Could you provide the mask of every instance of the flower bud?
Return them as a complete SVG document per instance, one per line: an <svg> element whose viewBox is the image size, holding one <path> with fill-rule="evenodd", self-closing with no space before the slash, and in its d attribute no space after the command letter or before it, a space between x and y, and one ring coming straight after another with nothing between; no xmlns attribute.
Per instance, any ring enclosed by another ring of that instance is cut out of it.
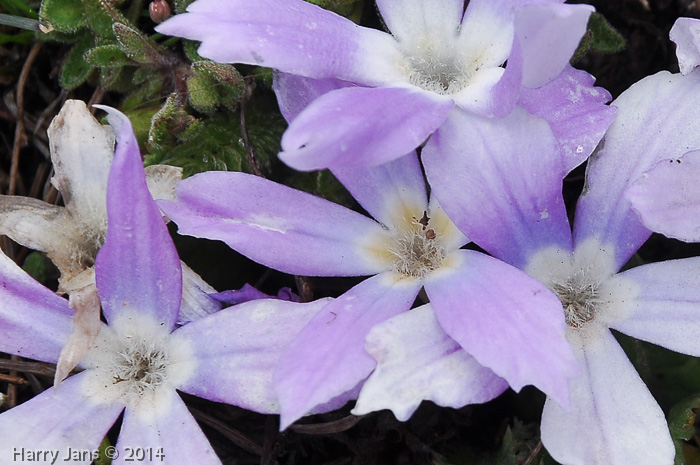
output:
<svg viewBox="0 0 700 465"><path fill-rule="evenodd" d="M170 17L171 13L170 7L166 0L155 0L150 3L149 8L149 13L152 20L157 24L161 23Z"/></svg>

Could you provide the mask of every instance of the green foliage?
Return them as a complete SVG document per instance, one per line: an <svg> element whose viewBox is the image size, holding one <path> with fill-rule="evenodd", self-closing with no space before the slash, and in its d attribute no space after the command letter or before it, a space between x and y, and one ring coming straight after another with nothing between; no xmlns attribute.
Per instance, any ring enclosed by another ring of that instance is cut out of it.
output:
<svg viewBox="0 0 700 465"><path fill-rule="evenodd" d="M82 2L77 0L43 0L39 16L41 21L59 32L72 32L76 31L84 26L86 22Z"/></svg>
<svg viewBox="0 0 700 465"><path fill-rule="evenodd" d="M590 17L587 26L587 30L571 60L572 64L577 61L589 52L604 53L614 53L622 50L626 47L626 42L624 38L601 14L594 12Z"/></svg>
<svg viewBox="0 0 700 465"><path fill-rule="evenodd" d="M68 54L61 71L60 82L63 88L69 90L78 86L84 82L94 69L94 66L87 62L85 58L86 53L94 46L94 40L90 35L86 35L76 43Z"/></svg>
<svg viewBox="0 0 700 465"><path fill-rule="evenodd" d="M96 67L107 67L105 68L119 67L131 62L126 54L117 44L110 44L108 45L98 46L87 52L85 58L87 62Z"/></svg>
<svg viewBox="0 0 700 465"><path fill-rule="evenodd" d="M112 459L107 456L108 454L105 453L105 449L107 449L107 447L111 447L111 443L107 437L105 437L100 445L98 449L98 454L99 454L98 458L94 461L94 465L111 465Z"/></svg>
<svg viewBox="0 0 700 465"><path fill-rule="evenodd" d="M233 66L225 65L205 60L193 63L190 75L187 80L187 85L189 96L189 103L197 110L203 112L212 112L217 106L222 105L232 109L236 108L245 90L245 83L243 78Z"/></svg>
<svg viewBox="0 0 700 465"><path fill-rule="evenodd" d="M31 252L26 258L22 266L23 270L25 271L36 280L41 283L45 283L47 278L47 269L45 256L39 252Z"/></svg>
<svg viewBox="0 0 700 465"><path fill-rule="evenodd" d="M149 134L148 145L151 153L146 157L146 165L163 163L183 167L185 176L190 176L202 171L215 170L249 171L245 158L246 154L237 113L218 112L199 118L189 114L184 106L179 103L176 96L171 96L161 110L154 116ZM254 144L258 161L264 168L268 168L279 147L279 141L286 124L279 114L271 112L269 105L250 105L246 115L247 126L250 139Z"/></svg>
<svg viewBox="0 0 700 465"><path fill-rule="evenodd" d="M348 17L354 21L359 21L364 3L364 0L305 0L311 3L318 5L325 9L332 11L342 16Z"/></svg>
<svg viewBox="0 0 700 465"><path fill-rule="evenodd" d="M121 12L108 2L104 0L83 0L85 16L87 20L87 24L94 34L101 38L112 39L110 40L117 41L112 27L114 23L128 24L128 20L121 14Z"/></svg>
<svg viewBox="0 0 700 465"><path fill-rule="evenodd" d="M700 395L695 395L685 399L674 406L669 413L668 419L669 427L676 451L676 457L675 464L678 465L700 463L700 451L695 447L690 447L689 441L698 435L698 422L697 414L700 409Z"/></svg>
<svg viewBox="0 0 700 465"><path fill-rule="evenodd" d="M162 65L169 64L166 57L167 52L151 40L146 37L136 29L122 23L115 23L111 26L121 48L128 57L139 63L153 65Z"/></svg>
<svg viewBox="0 0 700 465"><path fill-rule="evenodd" d="M0 0L0 9L7 13L12 15L21 16L34 19L38 19L39 17L38 13L30 6L21 0Z"/></svg>

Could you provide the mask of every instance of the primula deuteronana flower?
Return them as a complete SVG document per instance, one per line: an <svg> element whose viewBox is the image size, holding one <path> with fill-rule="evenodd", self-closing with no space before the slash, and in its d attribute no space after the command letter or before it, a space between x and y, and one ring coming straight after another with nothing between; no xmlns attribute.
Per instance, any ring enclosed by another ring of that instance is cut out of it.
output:
<svg viewBox="0 0 700 465"><path fill-rule="evenodd" d="M51 205L36 199L16 196L0 196L0 234L4 234L26 247L45 252L61 272L59 291L69 294L71 307L75 310L75 331L62 354L55 380L60 382L85 354L99 331L99 301L95 287L94 264L96 255L104 241L107 225L106 196L107 180L114 153L114 136L110 126L103 126L91 115L84 102L76 100L67 100L60 112L53 120L48 131L51 156L55 172L51 182L61 193L66 207ZM183 298L184 305L179 316L181 324L216 310L203 294L217 292L195 273L183 264L184 291ZM157 165L146 168L146 177L150 192L155 198L169 198L174 196L174 185L182 176L182 169L170 166Z"/></svg>
<svg viewBox="0 0 700 465"><path fill-rule="evenodd" d="M176 201L161 201L160 207L178 226L180 233L223 241L237 251L262 264L287 273L309 276L373 276L357 285L321 310L284 353L277 372L276 383L281 402L282 428L331 399L351 392L371 373L376 361L364 351L365 337L373 326L409 309L423 287L443 328L463 349L518 390L531 383L566 404L567 380L576 370L571 351L563 337L565 328L559 300L540 283L513 267L476 251L459 249L469 240L458 230L435 201L429 199L418 159L415 153L381 166L333 171L338 178L373 219L320 198L246 173L206 172L178 183Z"/></svg>
<svg viewBox="0 0 700 465"><path fill-rule="evenodd" d="M287 75L277 76L275 87L283 113L299 97L316 99L291 124L282 139L281 159L295 169L308 170L330 167L378 165L411 152L437 130L455 106L470 113L499 117L507 115L517 103L550 120L564 143L580 163L596 145L578 134L598 132L600 138L612 117L602 104L609 100L607 92L592 87L591 77L567 65L583 34L592 8L588 5L564 5L562 0L471 0L465 9L463 0L377 0L377 6L391 34L358 26L349 20L302 0L199 0L188 6L188 13L176 16L157 27L158 32L203 41L198 53L219 62L254 64L274 68Z"/></svg>
<svg viewBox="0 0 700 465"><path fill-rule="evenodd" d="M570 382L570 411L547 399L542 417L542 441L556 461L569 465L672 465L674 448L663 413L615 339L610 329L684 353L699 356L700 348L692 335L700 332L700 258L653 263L618 272L650 235L624 195L630 185L659 160L677 157L691 149L700 147L700 131L690 122L700 120L700 74L674 75L664 72L641 80L613 102L618 109L617 118L589 163L585 187L577 205L573 233L570 229L561 193L565 169L553 160L560 154L552 136L530 122L508 117L513 132L519 127L520 137L514 140L502 139L498 121L485 119L480 125L454 118L444 132L453 131L469 143L461 145L436 143L439 153L423 153L426 166L440 156L439 169L428 170L432 187L447 213L457 218L480 213L489 219L481 223L456 223L479 245L498 258L515 265L542 281L559 296L564 307L568 326L567 336L579 359L584 374ZM452 141L454 134L446 134L445 141ZM542 142L548 138L552 145L548 148Z"/></svg>
<svg viewBox="0 0 700 465"><path fill-rule="evenodd" d="M127 118L115 110L104 108L117 132L118 144L109 175L107 194L108 229L105 242L97 255L95 266L98 292L107 324L101 323L98 337L80 366L85 370L23 404L0 415L0 463L17 461L17 451L95 451L118 417L124 412L120 435L116 447L120 454L114 465L126 463L125 448L140 448L162 454L164 464L208 465L221 463L176 390L264 413L277 413L278 405L272 386L272 372L282 349L329 299L303 304L273 299L252 301L206 316L179 328L176 324L181 303L182 281L178 256L161 214L148 191L140 155ZM54 363L73 328L68 302L36 282L5 256L0 254L0 351ZM83 454L71 463L91 464L92 456ZM44 454L36 463L53 463Z"/></svg>
<svg viewBox="0 0 700 465"><path fill-rule="evenodd" d="M670 237L690 242L700 242L700 190L697 183L700 178L700 151L692 150L686 153L678 152L669 153L675 157L660 161L638 179L626 193L647 228ZM695 70L700 64L700 20L692 18L679 18L670 31L670 37L677 45L676 51L682 75L692 74L686 78L690 81L696 81L699 71ZM687 116L686 121L693 121L694 114ZM688 149L698 147L689 145Z"/></svg>

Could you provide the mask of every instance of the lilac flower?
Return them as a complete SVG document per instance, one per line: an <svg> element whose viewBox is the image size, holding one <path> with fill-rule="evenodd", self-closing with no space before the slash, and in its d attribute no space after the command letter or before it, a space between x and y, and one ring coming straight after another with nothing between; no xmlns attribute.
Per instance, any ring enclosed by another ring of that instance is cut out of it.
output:
<svg viewBox="0 0 700 465"><path fill-rule="evenodd" d="M377 0L377 6L391 34L358 26L342 17L301 0L199 0L188 6L188 13L176 16L157 27L158 32L203 41L198 53L219 62L255 64L274 68L283 73L277 78L275 87L283 113L299 99L313 101L291 124L282 139L281 160L299 170L382 164L411 152L439 128L455 106L472 114L500 117L507 115L517 103L549 120L579 164L596 145L578 135L584 126L587 134L602 136L612 116L603 104L610 99L607 92L592 88L592 77L567 65L584 32L592 7L585 5L564 5L561 0L471 0L465 10L463 0ZM548 84L547 92L536 92Z"/></svg>
<svg viewBox="0 0 700 465"><path fill-rule="evenodd" d="M176 390L266 413L278 412L277 400L271 385L272 372L281 350L328 300L305 304L275 300L257 300L226 309L183 326L176 327L181 301L182 283L179 259L163 219L148 191L136 142L126 116L105 106L119 141L109 176L107 195L108 230L106 239L96 258L97 286L107 324L102 323L98 337L80 366L86 370L23 404L0 415L0 462L11 464L17 451L95 450L123 410L124 414L117 447L120 457L111 463L126 464L125 448L144 448L164 455L164 464L217 464L221 463ZM0 309L0 351L54 363L73 328L68 302L37 283L5 256L0 254ZM92 456L84 457L74 463L91 464Z"/></svg>
<svg viewBox="0 0 700 465"><path fill-rule="evenodd" d="M182 234L221 240L249 258L283 272L309 276L371 276L323 308L303 330L283 355L275 379L280 398L282 429L321 403L352 392L371 372L376 363L364 349L366 335L373 326L409 309L423 286L440 323L450 337L479 362L507 380L516 390L527 384L534 384L566 405L567 380L575 372L570 350L563 338L564 324L559 301L550 291L525 274L480 252L459 249L468 241L433 199L429 200L418 160L415 153L379 167L335 170L335 175L375 220L322 199L245 173L212 172L199 174L178 184L176 202L163 201L160 205Z"/></svg>
<svg viewBox="0 0 700 465"><path fill-rule="evenodd" d="M107 180L114 153L114 135L109 127L101 125L90 113L83 101L67 100L60 112L52 122L48 130L51 154L55 172L52 183L62 195L66 207L55 206L35 199L15 196L0 196L0 234L4 234L21 244L46 253L60 271L59 292L69 294L71 308L75 311L75 329L61 356L56 376L56 384L64 379L91 346L99 330L99 300L95 283L94 267L95 257L105 238L107 223L106 196ZM210 305L204 294L217 292L183 263L183 277L184 281L183 306L179 315L179 322L183 323L215 311L218 307ZM165 165L155 165L146 168L146 178L151 194L157 198L173 198L175 183L182 178L182 169Z"/></svg>
<svg viewBox="0 0 700 465"><path fill-rule="evenodd" d="M515 176L502 176L505 166L512 170L513 152L517 150L519 158L529 158L521 150L543 137L541 133L514 120L509 123L523 125L520 140L495 141L500 129L487 119L480 125L454 118L444 130L446 142L453 140L452 130L471 143L463 145L435 143L439 153L424 152L424 161L429 167L440 156L439 169L429 170L431 184L447 213L457 218L479 213L486 215L490 221L456 224L487 251L538 278L558 295L564 307L568 327L567 336L577 355L584 375L570 382L570 411L547 399L542 418L542 441L557 462L574 465L673 464L674 449L664 415L616 341L610 329L687 354L700 355L696 340L688 335L700 331L700 289L696 280L700 270L700 258L653 263L619 272L621 268L650 235L624 195L631 183L660 160L676 157L700 145L700 132L687 122L700 119L700 73L683 76L663 72L639 81L614 102L619 114L589 164L585 187L577 206L573 232L569 228L560 188L566 170L536 160L559 154L555 146L529 155L530 166Z"/></svg>
<svg viewBox="0 0 700 465"><path fill-rule="evenodd" d="M700 242L700 190L697 186L697 181L700 177L700 150L691 150L686 153L678 152L669 153L673 158L662 160L639 178L626 193L634 208L639 214L644 225L650 229L670 237L690 242ZM691 74L686 79L693 80L700 71L692 71L700 65L700 20L689 18L681 18L676 21L670 33L671 38L677 45L676 51L682 75ZM692 121L694 114L687 116L686 121ZM696 148L688 145L687 149Z"/></svg>

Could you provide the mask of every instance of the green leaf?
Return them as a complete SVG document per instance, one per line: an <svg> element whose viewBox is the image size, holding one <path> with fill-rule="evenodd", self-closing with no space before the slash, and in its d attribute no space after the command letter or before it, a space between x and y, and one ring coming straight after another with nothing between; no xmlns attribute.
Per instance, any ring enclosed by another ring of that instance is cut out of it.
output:
<svg viewBox="0 0 700 465"><path fill-rule="evenodd" d="M94 41L92 35L87 35L77 42L68 54L61 71L60 82L62 87L67 90L73 89L83 83L95 68L85 60L85 55L94 45Z"/></svg>
<svg viewBox="0 0 700 465"><path fill-rule="evenodd" d="M360 20L361 15L364 2L363 0L305 0L323 8L334 12L342 16L344 16L356 22Z"/></svg>
<svg viewBox="0 0 700 465"><path fill-rule="evenodd" d="M86 17L87 23L91 30L99 37L116 40L112 27L115 22L126 23L128 22L124 16L110 3L103 0L83 0L84 4L84 13Z"/></svg>
<svg viewBox="0 0 700 465"><path fill-rule="evenodd" d="M599 53L615 53L625 48L626 44L624 37L599 13L593 12L590 17L587 26L587 30L582 38L580 43L571 60L573 64L591 51Z"/></svg>
<svg viewBox="0 0 700 465"><path fill-rule="evenodd" d="M86 19L83 13L83 5L81 0L43 0L40 12L40 20L44 23L49 25L59 32L73 32L83 27L86 23Z"/></svg>
<svg viewBox="0 0 700 465"><path fill-rule="evenodd" d="M591 43L591 50L600 53L614 53L622 50L626 47L626 42L624 38L601 14L594 12L589 19L588 28L592 35L593 39Z"/></svg>
<svg viewBox="0 0 700 465"><path fill-rule="evenodd" d="M153 119L149 136L149 146L151 153L145 158L146 165L162 163L183 167L185 176L190 176L202 171L215 170L249 171L245 158L245 147L242 141L239 120L226 111L217 111L198 119L187 113L184 107L178 104L176 97L171 96L162 109ZM249 138L254 143L258 160L263 169L268 169L273 158L279 150L279 140L286 125L282 117L275 110L273 106L260 103L250 105L246 117Z"/></svg>
<svg viewBox="0 0 700 465"><path fill-rule="evenodd" d="M166 56L167 52L135 29L122 23L114 23L112 28L123 51L128 56L139 63L157 65L167 65L169 62Z"/></svg>
<svg viewBox="0 0 700 465"><path fill-rule="evenodd" d="M700 408L700 395L693 395L676 404L670 411L668 417L668 421L669 427L676 451L676 456L675 465L682 465L689 462L685 460L684 447L686 442L692 439L697 433L696 425L698 420L697 413ZM700 457L700 451L696 450L694 455ZM692 449L687 451L689 455L693 453Z"/></svg>
<svg viewBox="0 0 700 465"><path fill-rule="evenodd" d="M207 75L194 73L187 80L188 97L190 105L198 111L207 113L212 111L217 107L218 99L218 94L215 89L216 87L216 81L211 77Z"/></svg>
<svg viewBox="0 0 700 465"><path fill-rule="evenodd" d="M45 258L43 254L35 251L30 253L26 258L21 268L36 280L41 283L45 283L47 278L47 268Z"/></svg>
<svg viewBox="0 0 700 465"><path fill-rule="evenodd" d="M180 14L185 12L187 7L190 4L195 0L174 0L173 2L174 6L174 10L176 14Z"/></svg>
<svg viewBox="0 0 700 465"><path fill-rule="evenodd" d="M96 47L89 51L87 53L85 57L86 61L96 67L105 67L109 68L122 66L132 62L117 44L110 44Z"/></svg>
<svg viewBox="0 0 700 465"><path fill-rule="evenodd" d="M232 109L236 108L245 91L245 83L243 78L233 66L220 64L205 60L196 62L191 67L192 73L187 81L188 92L190 104L199 111L208 112L213 110L220 104Z"/></svg>
<svg viewBox="0 0 700 465"><path fill-rule="evenodd" d="M0 0L0 7L6 12L10 14L15 15L23 16L34 19L38 19L39 16L36 11L29 6L21 0Z"/></svg>
<svg viewBox="0 0 700 465"><path fill-rule="evenodd" d="M112 447L109 440L106 436L101 443L98 449L98 458L94 461L94 465L111 465L112 459L108 456L111 455L105 452L108 447Z"/></svg>

